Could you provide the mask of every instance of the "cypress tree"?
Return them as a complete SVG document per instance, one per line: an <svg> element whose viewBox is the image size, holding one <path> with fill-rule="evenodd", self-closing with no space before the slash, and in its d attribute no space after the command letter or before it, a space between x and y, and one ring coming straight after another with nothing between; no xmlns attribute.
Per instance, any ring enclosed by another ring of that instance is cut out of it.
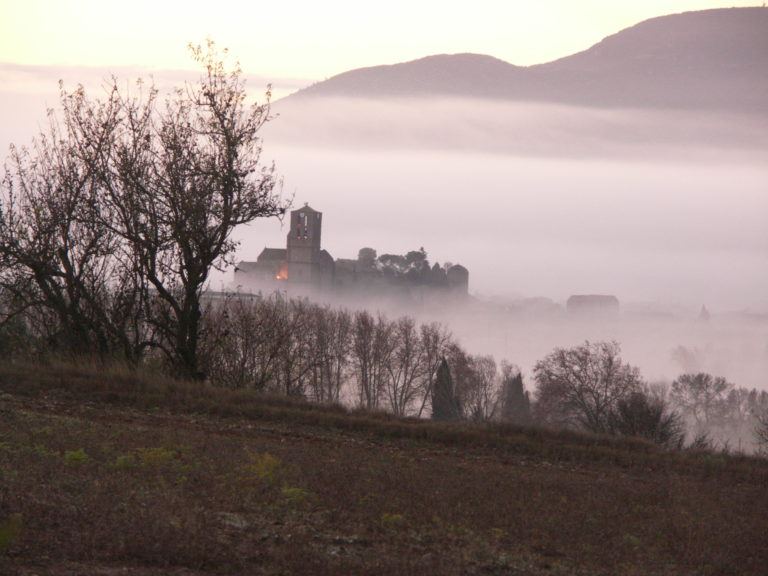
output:
<svg viewBox="0 0 768 576"><path fill-rule="evenodd" d="M459 403L454 393L452 380L449 367L445 358L443 358L437 372L434 388L432 392L432 419L438 421L455 421L459 419L460 415L460 408Z"/></svg>

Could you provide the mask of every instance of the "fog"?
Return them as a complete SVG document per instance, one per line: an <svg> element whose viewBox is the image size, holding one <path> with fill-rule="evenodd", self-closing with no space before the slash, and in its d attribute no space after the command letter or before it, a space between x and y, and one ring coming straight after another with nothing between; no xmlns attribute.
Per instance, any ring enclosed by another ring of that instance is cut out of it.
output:
<svg viewBox="0 0 768 576"><path fill-rule="evenodd" d="M324 213L323 246L336 258L355 258L360 247L371 246L380 253L404 253L424 246L430 261L460 263L469 269L472 305L438 310L420 305L386 309L391 316L402 312L445 322L470 351L516 362L528 376L535 362L557 346L575 345L587 338L621 341L626 359L639 365L648 380L671 380L685 368L672 358L678 345L697 352L698 368L726 376L739 386L768 388L768 170L768 132L764 118L710 112L606 109L454 99L371 101L336 99L309 103L287 99L273 106L277 117L264 128L264 161L273 161L284 179L283 192L297 208L305 202ZM56 103L54 70L21 71L0 69L5 83L0 92L3 154L10 142L27 143L45 122L45 107ZM615 294L621 302L621 316L609 321L576 320L565 315L563 304L570 294ZM264 247L284 247L287 225L265 220L238 230L238 260L255 260ZM70 88L83 77L96 95L104 71L60 73ZM213 276L212 289L232 287L232 271ZM702 304L713 314L707 325L695 321ZM381 300L343 303L381 309ZM261 100L261 81L251 81L252 96Z"/></svg>
<svg viewBox="0 0 768 576"><path fill-rule="evenodd" d="M306 202L324 213L324 245L335 257L355 257L360 247L371 246L380 252L401 253L424 246L433 261L461 263L471 270L471 291L485 295L547 296L562 299L573 293L615 293L631 300L661 300L728 309L764 306L768 292L768 235L765 224L768 200L764 187L768 170L755 166L683 165L511 158L452 153L279 150L280 170L285 175L285 193L295 194L296 205ZM283 238L273 226L271 233L246 234L242 255Z"/></svg>
<svg viewBox="0 0 768 576"><path fill-rule="evenodd" d="M360 247L372 247L381 253L404 253L424 246L430 261L460 263L469 269L472 306L439 311L420 305L404 311L444 321L473 353L487 353L518 363L526 374L552 347L578 344L584 340L615 339L622 343L626 359L639 365L648 380L670 380L686 369L709 370L740 385L768 389L768 165L763 161L768 134L754 119L709 113L586 109L477 101L397 102L386 104L335 101L319 108L301 108L296 104L274 107L280 114L265 131L265 159L274 159L284 179L283 193L298 207L306 202L323 213L323 246L336 258L355 258ZM570 319L562 307L571 294L614 294L623 305L618 319L600 321ZM259 222L240 231L239 259L254 261L264 247L284 247L287 224ZM678 345L696 353L697 366L682 366L672 355ZM703 304L713 315L709 323L696 322ZM376 299L368 306L383 307Z"/></svg>
<svg viewBox="0 0 768 576"><path fill-rule="evenodd" d="M336 139L331 137L339 118L323 116L324 106L315 115L294 106L284 111L265 130L265 160L274 159L284 179L284 191L299 206L306 202L324 213L324 246L336 257L356 257L359 247L370 246L382 253L401 253L424 246L432 261L461 263L469 268L471 292L484 296L546 296L560 301L575 293L610 293L625 301L660 302L721 311L750 309L768 311L768 168L763 155L768 146L768 132L741 118L737 123L721 117L702 122L703 114L612 110L608 111L476 102L453 103L454 116L460 118L471 112L488 124L498 115L500 125L523 117L519 128L507 128L514 146L524 148L527 141L536 142L535 153L504 152L501 127L488 135L486 150L471 141L482 140L479 121L468 128L461 121L442 123L442 132L428 130L446 117L447 104L336 104L332 109L347 112ZM260 223L243 233L242 258L255 257L264 246L283 245L285 230ZM407 131L404 117L396 127L383 122L406 108L423 118ZM721 144L744 134L739 148ZM598 120L616 118L610 131ZM688 125L697 125L696 133L684 138ZM584 143L571 149L564 144L569 139ZM547 132L546 123L556 126L556 133ZM477 109L486 105L484 117ZM714 138L702 141L705 132Z"/></svg>
<svg viewBox="0 0 768 576"><path fill-rule="evenodd" d="M135 93L135 81L139 78L154 82L155 86L164 93L187 82L195 82L199 77L198 71L161 69L151 70L129 67L41 66L18 65L0 61L0 160L6 159L9 145L28 145L32 139L49 125L45 114L48 109L59 109L59 80L65 89L72 92L78 85L83 85L90 96L97 98L105 96L104 88L113 77L117 78L119 86ZM310 83L310 79L290 78L272 78L250 75L246 79L252 99L263 102L267 86L271 84L273 98L280 98Z"/></svg>

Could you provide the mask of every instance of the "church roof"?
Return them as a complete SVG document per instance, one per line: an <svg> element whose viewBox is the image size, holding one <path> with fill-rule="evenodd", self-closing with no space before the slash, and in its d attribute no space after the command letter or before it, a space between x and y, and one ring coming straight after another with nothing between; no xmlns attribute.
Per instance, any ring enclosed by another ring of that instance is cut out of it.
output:
<svg viewBox="0 0 768 576"><path fill-rule="evenodd" d="M235 272L241 272L248 273L257 269L258 269L258 263L249 261L241 261L235 265Z"/></svg>
<svg viewBox="0 0 768 576"><path fill-rule="evenodd" d="M258 257L257 262L276 261L285 260L287 256L287 249L267 248L265 247Z"/></svg>

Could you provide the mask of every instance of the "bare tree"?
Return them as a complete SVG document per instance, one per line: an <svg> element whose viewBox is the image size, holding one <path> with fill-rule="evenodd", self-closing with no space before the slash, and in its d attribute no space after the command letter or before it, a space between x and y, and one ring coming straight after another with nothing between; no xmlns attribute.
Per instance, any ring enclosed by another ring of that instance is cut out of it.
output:
<svg viewBox="0 0 768 576"><path fill-rule="evenodd" d="M496 409L498 397L498 384L496 363L492 356L478 356L470 356L470 376L465 383L463 389L463 406L466 416L476 422L488 421L492 418Z"/></svg>
<svg viewBox="0 0 768 576"><path fill-rule="evenodd" d="M279 295L266 298L259 295L236 295L214 304L204 316L201 357L211 382L217 385L235 388L248 388L260 391L277 388L279 363L281 347L288 338L287 331L291 325L288 321L289 308L286 300Z"/></svg>
<svg viewBox="0 0 768 576"><path fill-rule="evenodd" d="M202 313L201 296L212 270L228 263L236 247L231 235L236 226L264 217L282 216L287 206L275 192L277 182L273 168L260 165L261 143L258 133L269 117L269 90L263 105L246 106L244 85L239 67L228 73L210 41L207 48L192 47L193 58L205 69L199 83L175 91L160 107L157 92L153 87L138 96L123 95L114 79L106 102L89 100L81 88L62 99L68 122L78 128L76 138L82 159L88 157L103 137L103 124L113 125L93 167L104 190L102 216L112 232L128 244L148 302L147 319L157 331L159 337L152 343L163 351L179 373L192 378L202 377L198 355Z"/></svg>
<svg viewBox="0 0 768 576"><path fill-rule="evenodd" d="M756 424L754 430L755 439L758 452L764 455L768 455L768 406L766 406L765 410L757 416Z"/></svg>
<svg viewBox="0 0 768 576"><path fill-rule="evenodd" d="M582 345L571 348L558 348L536 364L534 371L534 377L537 383L537 394L536 413L540 421L559 426L578 426L594 432L608 432L610 416L618 401L639 390L643 382L637 368L623 363L620 357L620 345L615 342L605 342L591 343L587 341Z"/></svg>
<svg viewBox="0 0 768 576"><path fill-rule="evenodd" d="M305 396L311 381L312 372L320 363L313 344L314 319L313 310L313 305L303 299L293 299L285 301L286 305L278 330L278 367L274 392L281 393L290 396Z"/></svg>
<svg viewBox="0 0 768 576"><path fill-rule="evenodd" d="M76 127L67 120L62 127L53 112L49 112L49 129L34 141L31 148L11 148L10 160L5 170L0 198L0 286L16 305L12 312L26 312L27 319L37 319L38 334L46 339L49 347L76 354L117 355L135 362L142 347L142 332L139 319L140 306L138 285L132 271L132 263L119 257L125 252L121 241L102 220L101 188L92 168L107 146L104 135L115 126L111 113L104 113L104 124L89 147L80 153L76 139Z"/></svg>
<svg viewBox="0 0 768 576"><path fill-rule="evenodd" d="M423 359L424 367L422 377L422 387L421 394L423 396L416 416L421 417L427 403L431 400L437 374L440 365L447 352L448 346L452 343L453 339L452 335L441 325L435 322L427 324L422 324L419 329L420 333L421 345L423 352Z"/></svg>
<svg viewBox="0 0 768 576"><path fill-rule="evenodd" d="M412 318L405 316L395 321L391 327L391 339L392 349L388 356L388 362L386 363L387 377L385 381L385 392L390 409L395 415L406 415L412 404L416 399L421 388L419 384L425 370L424 359L424 350L415 322Z"/></svg>
<svg viewBox="0 0 768 576"><path fill-rule="evenodd" d="M386 318L380 314L375 318L366 311L360 311L355 314L354 321L352 355L356 372L359 403L361 407L370 410L374 410L378 408L385 390L388 376L388 363L394 347L392 339L392 326Z"/></svg>
<svg viewBox="0 0 768 576"><path fill-rule="evenodd" d="M714 425L722 425L728 407L727 403L728 395L734 386L723 377L715 377L707 373L700 372L693 374L684 374L678 377L672 384L670 394L671 399L691 422L695 428L696 434L707 432Z"/></svg>
<svg viewBox="0 0 768 576"><path fill-rule="evenodd" d="M334 310L328 307L315 306L314 315L315 319L312 324L314 355L316 361L312 370L311 385L313 398L318 402L331 403L338 403L341 399L341 392L347 378L351 347L351 340L352 322L350 313L345 310Z"/></svg>
<svg viewBox="0 0 768 576"><path fill-rule="evenodd" d="M354 315L353 326L353 334L352 355L357 377L358 402L361 407L370 410L374 409L378 406L379 392L374 383L374 336L376 328L375 320L371 314L366 311L359 311Z"/></svg>

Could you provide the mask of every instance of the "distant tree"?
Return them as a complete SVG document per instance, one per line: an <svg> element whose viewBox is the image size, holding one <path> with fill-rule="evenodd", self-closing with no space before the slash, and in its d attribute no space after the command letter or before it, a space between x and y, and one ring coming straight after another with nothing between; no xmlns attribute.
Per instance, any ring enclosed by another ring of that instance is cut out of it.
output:
<svg viewBox="0 0 768 576"><path fill-rule="evenodd" d="M280 344L277 351L278 368L276 372L276 381L271 391L283 394L287 396L303 397L307 396L308 388L311 382L312 371L317 367L320 361L317 354L317 350L313 345L316 306L303 299L292 299L285 302L282 306L284 313L281 326L276 327Z"/></svg>
<svg viewBox="0 0 768 576"><path fill-rule="evenodd" d="M431 269L427 258L427 254L423 247L418 250L408 252L404 255L390 254L384 254L378 257L378 261L382 267L384 273L397 278L405 278L411 283L420 283L430 281Z"/></svg>
<svg viewBox="0 0 768 576"><path fill-rule="evenodd" d="M411 267L418 266L427 261L427 253L422 246L419 250L415 251L409 251L405 256L405 260Z"/></svg>
<svg viewBox="0 0 768 576"><path fill-rule="evenodd" d="M372 248L364 247L359 250L358 256L358 260L360 264L366 267L374 267L377 256L376 250Z"/></svg>
<svg viewBox="0 0 768 576"><path fill-rule="evenodd" d="M368 311L358 311L353 318L351 358L356 377L358 405L368 410L378 409L387 384L389 361L394 348L391 323L381 314L374 318Z"/></svg>
<svg viewBox="0 0 768 576"><path fill-rule="evenodd" d="M475 379L475 374L472 361L472 357L458 342L451 342L447 348L445 354L451 373L453 392L462 417L470 417L465 411L467 399L471 395Z"/></svg>
<svg viewBox="0 0 768 576"><path fill-rule="evenodd" d="M653 394L649 389L633 391L630 395L619 399L609 418L609 430L612 434L644 438L670 449L681 449L685 438L685 426L682 418L679 413L670 409L663 397Z"/></svg>
<svg viewBox="0 0 768 576"><path fill-rule="evenodd" d="M435 383L432 395L432 419L439 421L455 421L459 419L461 415L461 408L454 392L453 383L449 366L447 360L443 358L438 369Z"/></svg>
<svg viewBox="0 0 768 576"><path fill-rule="evenodd" d="M582 345L571 348L558 348L536 364L533 374L537 384L536 416L539 420L550 425L580 427L593 432L607 433L610 429L610 417L618 402L640 389L643 383L638 368L623 363L620 357L620 345L615 342L603 342L591 343L587 341Z"/></svg>
<svg viewBox="0 0 768 576"><path fill-rule="evenodd" d="M390 271L395 275L402 275L408 270L408 263L404 256L395 254L384 254L378 257L378 261L385 269Z"/></svg>
<svg viewBox="0 0 768 576"><path fill-rule="evenodd" d="M684 346L678 346L672 350L671 356L673 361L678 364L684 373L696 373L701 371L705 363L705 351L698 348L688 348Z"/></svg>
<svg viewBox="0 0 768 576"><path fill-rule="evenodd" d="M385 381L384 391L389 407L394 414L401 415L406 415L420 392L420 383L425 368L424 361L424 350L415 321L411 317L403 316L392 323L390 334L392 348L386 362L387 377Z"/></svg>
<svg viewBox="0 0 768 576"><path fill-rule="evenodd" d="M453 336L441 324L434 323L422 324L420 328L420 338L423 351L423 374L421 396L421 403L416 416L421 417L427 403L431 401L438 370L447 351L453 343Z"/></svg>
<svg viewBox="0 0 768 576"><path fill-rule="evenodd" d="M531 422L531 411L529 394L524 388L522 375L516 367L504 361L501 364L501 381L499 411L499 416L502 421L525 424Z"/></svg>
<svg viewBox="0 0 768 576"><path fill-rule="evenodd" d="M766 409L758 415L754 431L755 439L759 454L768 455L768 406Z"/></svg>
<svg viewBox="0 0 768 576"><path fill-rule="evenodd" d="M290 326L288 301L278 294L268 297L260 296L232 297L212 307L204 317L203 336L201 348L201 359L211 382L215 385L233 388L245 388L257 391L277 390L278 372L280 365L280 352L288 340Z"/></svg>
<svg viewBox="0 0 768 576"><path fill-rule="evenodd" d="M336 310L326 307L315 305L312 315L315 319L311 324L311 342L314 360L310 381L313 399L318 402L327 403L339 403L341 399L341 391L347 379L351 345L352 318L349 312L343 309Z"/></svg>
<svg viewBox="0 0 768 576"><path fill-rule="evenodd" d="M469 377L464 380L461 392L462 406L465 416L471 420L477 422L487 421L492 418L496 410L498 398L498 384L496 363L492 356L473 355L469 357Z"/></svg>
<svg viewBox="0 0 768 576"><path fill-rule="evenodd" d="M719 426L723 424L728 411L728 395L735 386L722 377L715 377L707 373L700 372L693 374L684 374L680 376L672 383L670 397L673 402L691 422L695 428L697 434L708 430L713 426Z"/></svg>

